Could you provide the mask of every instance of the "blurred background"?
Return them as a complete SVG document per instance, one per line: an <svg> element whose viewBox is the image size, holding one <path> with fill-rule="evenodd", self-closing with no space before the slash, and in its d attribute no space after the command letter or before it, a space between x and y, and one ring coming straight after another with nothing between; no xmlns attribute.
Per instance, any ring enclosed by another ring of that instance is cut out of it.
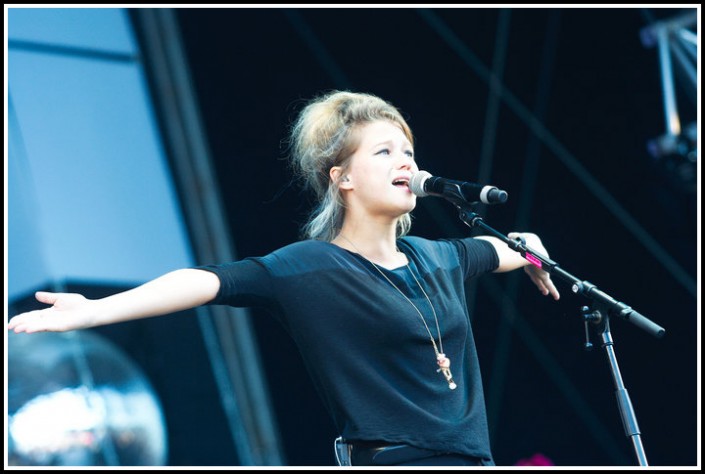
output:
<svg viewBox="0 0 705 474"><path fill-rule="evenodd" d="M699 133L699 4L688 8L632 7L518 8L483 7L415 8L334 7L304 8L45 8L6 6L6 317L37 307L34 290L77 291L96 298L127 289L176 268L264 255L297 239L313 200L291 177L286 159L288 126L308 99L332 89L345 89L377 94L400 108L415 134L418 165L435 176L494 185L509 193L506 204L474 207L485 223L504 235L515 230L539 233L552 259L579 280L586 280L666 330L662 339L623 319L610 318L616 359L633 406L647 462L655 466L700 466ZM66 334L6 336L6 465L168 465L173 466L334 465L333 440L337 435L287 333L267 314L254 309L204 307L180 314ZM523 274L487 275L468 285L467 294L484 377L493 452L497 465L637 466L633 440L624 430L609 362L595 327L585 327L581 308L592 303L559 279L560 302L543 297ZM411 233L430 238L475 235L483 231L465 225L450 202L428 196L418 201Z"/></svg>

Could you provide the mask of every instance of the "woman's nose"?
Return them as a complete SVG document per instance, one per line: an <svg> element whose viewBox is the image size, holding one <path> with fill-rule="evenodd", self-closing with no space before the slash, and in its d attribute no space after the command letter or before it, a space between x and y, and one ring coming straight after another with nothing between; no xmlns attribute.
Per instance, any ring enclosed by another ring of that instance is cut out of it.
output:
<svg viewBox="0 0 705 474"><path fill-rule="evenodd" d="M401 169L410 170L412 171L417 170L417 166L415 160L407 155L403 155L398 164L400 170Z"/></svg>

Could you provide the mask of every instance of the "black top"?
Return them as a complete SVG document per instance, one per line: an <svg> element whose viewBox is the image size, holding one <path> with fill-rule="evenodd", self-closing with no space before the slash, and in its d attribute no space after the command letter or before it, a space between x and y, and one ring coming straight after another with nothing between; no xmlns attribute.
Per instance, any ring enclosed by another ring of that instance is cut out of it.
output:
<svg viewBox="0 0 705 474"><path fill-rule="evenodd" d="M297 345L312 379L340 434L344 439L401 442L425 448L460 453L491 460L486 414L479 366L465 298L465 280L495 270L500 263L493 246L484 240L472 238L433 241L417 237L405 237L398 240L398 248L408 257L409 265L431 300L439 320L443 351L451 361L451 370L458 389L451 390L443 375L437 372L436 356L428 332L416 310L364 257L327 242L308 240L286 246L264 257L248 258L232 263L197 267L215 273L222 283L219 292L211 304L265 307L282 323ZM418 307L438 345L438 336L433 312L406 265L390 270L377 266Z"/></svg>

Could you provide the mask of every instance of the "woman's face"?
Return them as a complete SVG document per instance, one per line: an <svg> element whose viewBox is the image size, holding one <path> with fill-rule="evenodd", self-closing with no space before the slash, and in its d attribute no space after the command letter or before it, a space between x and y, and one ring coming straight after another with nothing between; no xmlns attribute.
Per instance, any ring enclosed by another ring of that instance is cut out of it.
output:
<svg viewBox="0 0 705 474"><path fill-rule="evenodd" d="M392 122L383 119L360 126L356 131L359 142L356 150L353 154L346 175L349 180L341 184L341 189L348 189L348 206L363 206L368 212L379 213L394 218L411 211L416 206L416 197L408 187L412 174L418 171L414 156L413 147L400 127Z"/></svg>

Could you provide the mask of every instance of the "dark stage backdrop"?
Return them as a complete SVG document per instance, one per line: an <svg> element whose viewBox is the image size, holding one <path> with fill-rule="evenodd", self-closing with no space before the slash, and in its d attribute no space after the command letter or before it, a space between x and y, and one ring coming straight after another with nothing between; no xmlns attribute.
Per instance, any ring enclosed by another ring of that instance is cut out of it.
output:
<svg viewBox="0 0 705 474"><path fill-rule="evenodd" d="M697 232L695 164L674 175L673 166L647 152L647 143L667 132L658 51L642 43L641 31L652 22L682 15L683 9L596 8L538 9L461 8L422 10L405 8L225 9L182 9L176 12L238 256L261 256L298 238L298 229L310 209L311 199L292 180L285 160L287 127L307 98L335 88L375 93L397 105L407 117L417 139L416 154L420 167L438 176L493 184L509 192L507 204L478 209L487 224L504 234L514 230L538 232L553 259L574 276L590 282L666 329L666 338L658 339L622 319L611 321L617 359L637 417L650 465L695 465L698 447L698 395ZM636 465L633 448L622 427L610 368L596 333L592 332L593 352L584 351L585 333L580 306L591 303L559 280L560 303L542 297L524 275L487 275L468 290L485 383L496 463L507 466L540 452L558 465ZM252 312L288 463L295 465L333 464L332 442L336 434L290 340L268 314ZM426 237L463 236L474 232L461 222L451 204L436 198L423 198L416 209L412 233ZM696 120L696 100L675 85L683 128Z"/></svg>
<svg viewBox="0 0 705 474"><path fill-rule="evenodd" d="M682 15L681 9L407 9L334 8L328 9L180 9L177 16L239 256L260 256L297 239L311 201L292 181L285 162L287 127L306 99L333 88L376 93L400 107L416 135L419 166L435 175L467 180L484 180L510 192L507 204L479 209L485 221L499 231L530 230L541 235L551 255L567 272L589 281L665 328L668 334L661 341L622 319L611 324L617 358L637 416L645 450L651 465L692 465L696 463L697 421L696 206L694 175L675 177L668 165L648 153L646 143L666 133L658 50L643 44L640 33L650 22ZM494 451L498 465L509 465L540 452L559 465L636 465L632 445L622 427L609 366L595 333L593 352L584 351L585 334L579 308L589 302L558 282L563 297L558 304L540 296L526 278L492 274L469 289L488 402ZM295 465L331 464L335 432L286 333L267 315L254 311L255 324L288 461ZM470 235L450 204L425 197L415 212L413 234L431 237ZM695 99L677 89L682 125L695 121Z"/></svg>

